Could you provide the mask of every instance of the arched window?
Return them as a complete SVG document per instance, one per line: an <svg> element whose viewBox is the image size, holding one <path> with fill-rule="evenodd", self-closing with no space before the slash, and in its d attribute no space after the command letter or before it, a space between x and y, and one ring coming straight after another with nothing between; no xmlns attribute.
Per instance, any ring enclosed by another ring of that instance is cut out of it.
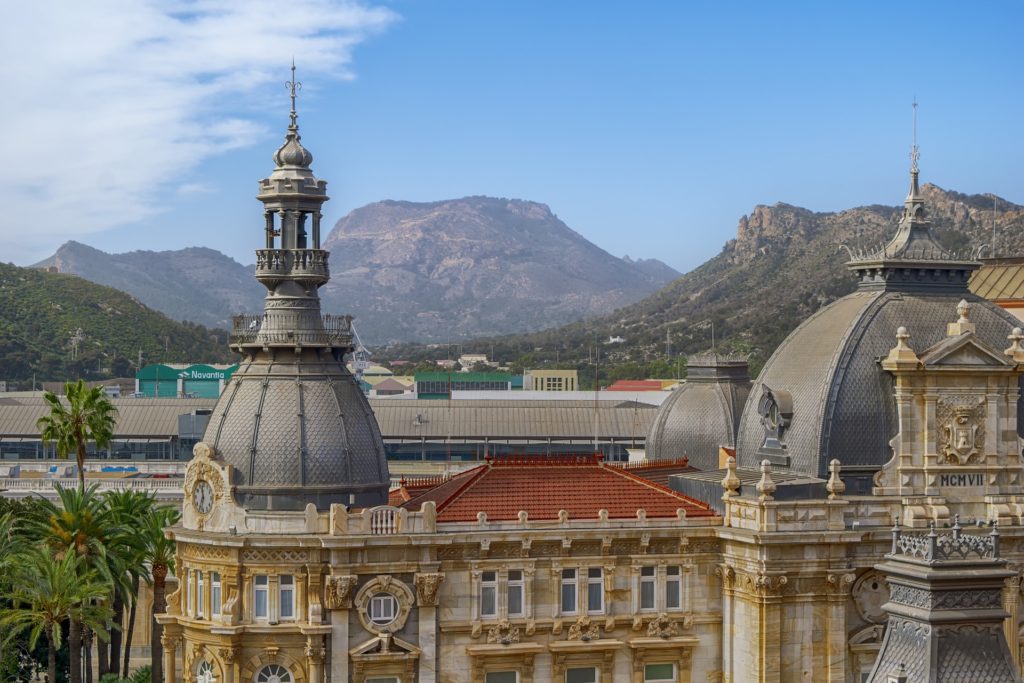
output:
<svg viewBox="0 0 1024 683"><path fill-rule="evenodd" d="M255 677L255 683L294 683L294 679L291 673L285 667L278 664L268 664L258 671Z"/></svg>
<svg viewBox="0 0 1024 683"><path fill-rule="evenodd" d="M212 665L208 660L203 660L198 666L196 672L196 679L197 683L217 683Z"/></svg>

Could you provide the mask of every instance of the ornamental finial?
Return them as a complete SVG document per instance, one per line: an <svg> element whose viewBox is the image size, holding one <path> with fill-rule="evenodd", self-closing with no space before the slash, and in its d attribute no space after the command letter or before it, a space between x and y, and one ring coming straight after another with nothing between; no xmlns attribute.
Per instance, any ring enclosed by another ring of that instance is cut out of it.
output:
<svg viewBox="0 0 1024 683"><path fill-rule="evenodd" d="M302 82L297 82L295 77L296 73L296 68L294 59L293 57L291 68L291 80L285 83L290 93L291 104L290 119L290 129L297 129L297 117L296 102L297 92L302 89Z"/></svg>
<svg viewBox="0 0 1024 683"><path fill-rule="evenodd" d="M911 159L912 163L911 170L914 174L918 172L918 168L919 150L917 144L917 110L918 104L915 97L912 102L913 118L913 127L912 140Z"/></svg>

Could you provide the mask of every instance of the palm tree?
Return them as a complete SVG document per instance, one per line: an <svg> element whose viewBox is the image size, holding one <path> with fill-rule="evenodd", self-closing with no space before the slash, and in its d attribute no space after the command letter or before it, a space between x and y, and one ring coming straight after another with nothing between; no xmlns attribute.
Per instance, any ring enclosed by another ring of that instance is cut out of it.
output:
<svg viewBox="0 0 1024 683"><path fill-rule="evenodd" d="M146 562L147 540L144 531L146 525L140 525L140 520L145 520L154 513L156 502L154 493L129 490L106 492L104 499L120 531L115 541L116 546L108 555L117 558L118 566L117 572L125 579L114 593L112 602L113 618L109 648L108 667L104 667L104 645L100 651L100 676L108 672L128 676L130 652L135 626L139 589L142 580L149 582L150 576ZM125 605L129 606L128 622L122 639L122 624ZM123 668L119 668L122 641L124 645Z"/></svg>
<svg viewBox="0 0 1024 683"><path fill-rule="evenodd" d="M151 514L143 520L143 529L147 542L146 558L150 567L151 574L150 581L153 593L153 602L151 620L151 666L153 683L163 683L162 654L162 646L161 642L162 626L155 620L155 615L166 610L165 589L165 581L168 571L173 571L174 563L175 543L165 535L165 528L175 525L181 516L173 507L156 507Z"/></svg>
<svg viewBox="0 0 1024 683"><path fill-rule="evenodd" d="M49 407L49 414L39 418L36 424L41 433L43 444L55 443L58 456L63 459L68 457L71 452L75 451L78 468L79 489L85 489L84 466L87 442L94 441L98 449L107 448L112 437L117 412L100 386L88 388L82 379L74 383L66 382L63 399L52 392L44 392L44 399Z"/></svg>
<svg viewBox="0 0 1024 683"><path fill-rule="evenodd" d="M88 565L84 558L72 552L54 555L47 548L37 546L21 554L12 565L12 589L2 597L12 602L13 607L0 613L0 625L5 629L4 642L9 642L28 629L30 636L30 646L34 647L42 635L46 635L48 642L48 675L51 682L56 681L56 654L61 645L61 624L68 620L84 624L97 633L103 635L110 610L101 603L108 590L106 583ZM81 672L72 665L71 683L81 683ZM77 658L73 648L70 656L73 664Z"/></svg>
<svg viewBox="0 0 1024 683"><path fill-rule="evenodd" d="M106 591L101 599L108 606L110 594L119 577L114 576L107 550L112 538L118 533L114 518L94 484L87 489L56 487L60 506L48 499L40 501L33 516L26 524L27 537L44 545L59 561L66 555L76 555L104 583ZM69 626L69 641L72 681L81 681L81 658L84 622L72 617ZM94 632L105 636L108 632L105 623L100 630Z"/></svg>

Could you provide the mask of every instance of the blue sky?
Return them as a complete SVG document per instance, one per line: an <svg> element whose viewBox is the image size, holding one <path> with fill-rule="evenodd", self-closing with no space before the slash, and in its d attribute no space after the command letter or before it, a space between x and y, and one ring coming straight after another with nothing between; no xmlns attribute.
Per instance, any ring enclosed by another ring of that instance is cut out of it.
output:
<svg viewBox="0 0 1024 683"><path fill-rule="evenodd" d="M684 271L715 255L753 205L782 201L824 211L871 203L899 204L905 192L913 97L918 98L922 180L967 193L991 192L1024 204L1020 167L1024 113L1024 4L1019 2L961 3L490 2L408 0L358 5L320 0L287 6L264 0L242 3L184 2L169 14L159 2L93 4L74 17L67 3L19 8L0 34L0 56L7 66L0 83L21 105L0 112L3 129L15 132L0 179L0 198L8 209L0 225L6 260L30 264L72 237L109 251L210 246L248 263L262 239L260 207L253 197L287 123L286 77L292 53L299 66L301 130L318 175L330 181L326 220L331 224L353 208L382 199L427 201L479 194L543 201L571 227L613 254L658 258Z"/></svg>

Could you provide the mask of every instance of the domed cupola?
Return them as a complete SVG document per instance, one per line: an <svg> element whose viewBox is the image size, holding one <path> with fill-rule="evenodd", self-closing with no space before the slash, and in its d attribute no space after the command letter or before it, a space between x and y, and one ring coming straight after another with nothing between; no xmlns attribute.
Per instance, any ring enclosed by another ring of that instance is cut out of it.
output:
<svg viewBox="0 0 1024 683"><path fill-rule="evenodd" d="M333 503L362 506L386 503L390 479L381 434L369 404L342 360L353 349L350 316L321 315L318 289L329 281L328 252L320 248L321 206L328 200L325 181L315 178L309 166L313 156L300 145L295 100L300 84L295 81L293 64L290 86L292 103L291 120L284 144L274 156L277 168L259 184L258 198L264 205L265 248L257 251L256 277L268 290L263 314L236 316L231 337L232 348L244 357L212 413L204 440L214 451L214 457L232 466L235 499L247 510L302 510L310 502L322 510Z"/></svg>
<svg viewBox="0 0 1024 683"><path fill-rule="evenodd" d="M894 453L889 443L898 430L893 376L882 368L879 361L889 352L896 329L906 326L923 349L945 339L949 315L963 299L969 303L979 339L997 349L1019 321L1003 309L967 291L970 274L981 265L972 253L962 257L948 252L934 239L918 184L917 145L913 145L910 188L894 239L877 249L854 254L848 266L860 278L857 290L813 314L786 338L765 365L746 402L737 437L737 461L742 468L756 468L767 458L775 469L795 475L827 478L829 461L839 459L849 493L871 492L871 477Z"/></svg>
<svg viewBox="0 0 1024 683"><path fill-rule="evenodd" d="M688 457L690 465L702 470L716 470L719 466L719 447L733 447L742 409L751 389L746 359L725 357L713 354L689 358L687 381L672 392L671 396L662 404L647 436L646 445L647 458L652 460Z"/></svg>

